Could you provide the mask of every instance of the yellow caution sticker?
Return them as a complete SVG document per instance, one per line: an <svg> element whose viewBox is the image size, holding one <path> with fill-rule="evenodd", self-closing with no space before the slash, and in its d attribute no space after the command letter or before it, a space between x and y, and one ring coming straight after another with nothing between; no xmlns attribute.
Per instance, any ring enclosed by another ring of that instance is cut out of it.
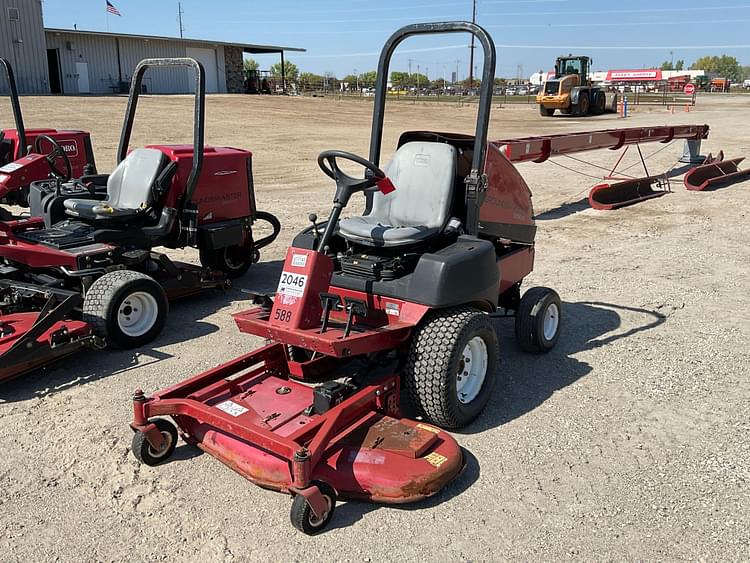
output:
<svg viewBox="0 0 750 563"><path fill-rule="evenodd" d="M429 463L438 469L446 460L447 462L447 457L444 456L436 452L432 452L423 458Z"/></svg>
<svg viewBox="0 0 750 563"><path fill-rule="evenodd" d="M437 434L441 431L439 429L429 425L422 423L417 423L416 427L433 433Z"/></svg>

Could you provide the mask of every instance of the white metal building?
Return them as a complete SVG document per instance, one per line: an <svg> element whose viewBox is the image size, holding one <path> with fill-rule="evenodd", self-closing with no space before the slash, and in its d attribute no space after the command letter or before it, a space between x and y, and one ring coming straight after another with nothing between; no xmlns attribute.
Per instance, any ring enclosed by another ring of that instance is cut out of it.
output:
<svg viewBox="0 0 750 563"><path fill-rule="evenodd" d="M282 62L286 51L305 51L299 48L165 37L63 29L43 28L41 0L0 0L0 56L9 59L14 68L20 93L100 94L126 92L135 66L141 59L155 57L191 57L201 62L205 68L207 93L243 92L243 53L278 53ZM175 68L146 74L144 84L148 93L185 93L190 91L190 70ZM0 92L4 92L7 87L4 80L0 79Z"/></svg>

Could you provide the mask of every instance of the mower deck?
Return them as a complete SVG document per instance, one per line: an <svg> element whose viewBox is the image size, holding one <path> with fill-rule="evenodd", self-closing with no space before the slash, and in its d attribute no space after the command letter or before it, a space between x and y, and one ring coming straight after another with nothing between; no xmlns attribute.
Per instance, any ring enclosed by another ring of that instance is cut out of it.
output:
<svg viewBox="0 0 750 563"><path fill-rule="evenodd" d="M0 315L0 383L57 360L75 352L95 339L90 325L84 321L71 320L69 314L82 303L79 294L58 289L48 289L46 305L40 312L19 312ZM0 281L0 290L4 291L9 286L9 282ZM28 291L35 291L28 286Z"/></svg>
<svg viewBox="0 0 750 563"><path fill-rule="evenodd" d="M313 387L291 380L283 344L272 344L146 398L138 391L134 399L135 416L132 428L145 434L155 449L160 448L160 436L148 419L154 416L172 415L189 443L193 443L259 486L279 491L297 493L309 486L311 480L329 483L340 497L388 503L408 503L431 496L456 476L464 466L461 448L448 434L432 426L400 418L398 414L399 387L395 375L386 375L360 387L339 403L320 413L312 407L319 404Z"/></svg>

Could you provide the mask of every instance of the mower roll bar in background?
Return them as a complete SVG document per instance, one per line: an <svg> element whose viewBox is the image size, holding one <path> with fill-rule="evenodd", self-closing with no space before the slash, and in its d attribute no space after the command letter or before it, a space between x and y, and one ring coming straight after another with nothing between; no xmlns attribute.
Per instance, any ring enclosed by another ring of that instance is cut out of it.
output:
<svg viewBox="0 0 750 563"><path fill-rule="evenodd" d="M205 74L202 64L191 58L156 58L142 60L136 67L133 74L123 127L119 143L117 158L118 165L126 157L130 140L144 73L149 67L160 67L183 66L191 68L195 71L194 93L195 97L194 112L193 157L191 172L186 185L186 191L181 205L183 210L190 207L195 189L201 172L203 162L205 107Z"/></svg>
<svg viewBox="0 0 750 563"><path fill-rule="evenodd" d="M4 68L9 88L9 93L12 110L19 141L19 146L16 154L18 158L25 156L27 153L26 136L20 106L18 93L13 70L9 61L0 57L0 65Z"/></svg>
<svg viewBox="0 0 750 563"><path fill-rule="evenodd" d="M379 165L382 141L385 105L389 66L394 50L405 39L409 36L448 33L467 32L472 34L483 44L484 60L471 173L466 179L467 221L466 229L469 234L476 235L478 231L479 197L481 189L483 164L488 131L496 62L496 53L494 43L488 32L481 27L470 22L438 22L414 24L405 26L396 31L386 42L381 52L378 66L369 157L370 162Z"/></svg>

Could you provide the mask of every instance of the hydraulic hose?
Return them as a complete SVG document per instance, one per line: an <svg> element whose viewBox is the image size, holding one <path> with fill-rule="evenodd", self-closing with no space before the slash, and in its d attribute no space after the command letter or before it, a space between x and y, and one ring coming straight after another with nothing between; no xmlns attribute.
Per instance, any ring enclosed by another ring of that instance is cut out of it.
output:
<svg viewBox="0 0 750 563"><path fill-rule="evenodd" d="M281 230L281 224L277 217L268 212L262 211L256 211L256 219L268 222L273 227L273 233L254 242L254 250L259 250L275 241Z"/></svg>

